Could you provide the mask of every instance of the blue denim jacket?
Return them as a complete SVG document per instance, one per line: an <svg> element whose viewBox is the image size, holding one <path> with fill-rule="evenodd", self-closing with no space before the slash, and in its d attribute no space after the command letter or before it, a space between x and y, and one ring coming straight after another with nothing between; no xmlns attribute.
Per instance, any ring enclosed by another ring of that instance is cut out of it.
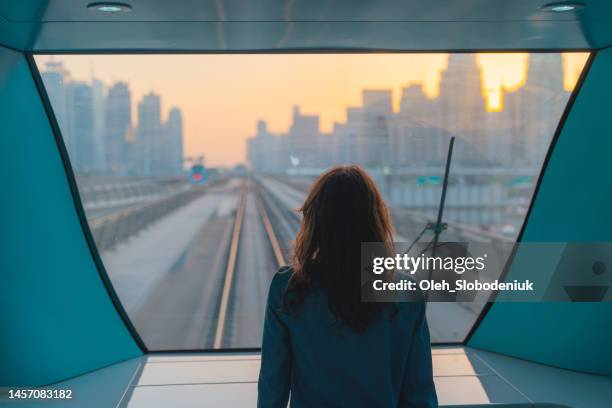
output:
<svg viewBox="0 0 612 408"><path fill-rule="evenodd" d="M288 315L283 308L282 297L292 271L286 267L275 274L269 292L263 333L262 360L258 388L258 408L286 407L291 394L291 408L320 407L395 407L430 408L438 406L432 371L432 362L429 332L426 320L424 303L398 303L398 312L392 317L390 311L375 322L363 333L356 334L349 328L338 326L328 308L326 295L321 289L308 295L298 316Z"/></svg>

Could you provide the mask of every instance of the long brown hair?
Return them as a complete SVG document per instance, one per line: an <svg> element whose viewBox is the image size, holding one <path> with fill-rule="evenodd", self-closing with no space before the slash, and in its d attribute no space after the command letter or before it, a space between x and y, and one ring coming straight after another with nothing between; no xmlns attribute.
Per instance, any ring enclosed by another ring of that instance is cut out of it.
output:
<svg viewBox="0 0 612 408"><path fill-rule="evenodd" d="M366 303L361 301L361 242L381 242L391 244L393 239L393 230L388 209L375 183L367 173L359 166L340 166L331 169L320 176L313 184L301 209L303 216L300 228L296 238L292 262L293 273L284 295L284 307L291 313L298 313L308 293L314 288L321 288L326 292L329 308L338 323L345 325L357 332L364 331L380 314L387 305L379 303Z"/></svg>

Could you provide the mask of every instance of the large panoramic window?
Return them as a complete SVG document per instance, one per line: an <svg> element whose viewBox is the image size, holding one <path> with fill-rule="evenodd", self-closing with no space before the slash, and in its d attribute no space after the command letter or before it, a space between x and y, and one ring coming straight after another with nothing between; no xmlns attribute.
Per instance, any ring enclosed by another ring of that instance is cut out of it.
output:
<svg viewBox="0 0 612 408"><path fill-rule="evenodd" d="M40 55L35 58L66 146L88 222L99 253L119 299L149 349L165 350L260 347L266 292L275 270L290 260L292 244L300 223L299 208L312 181L324 170L339 164L359 164L375 179L390 206L399 241L411 242L435 216L440 201L442 176L450 137L456 137L444 216L448 226L440 239L497 243L515 241L524 220L549 144L588 55L583 53L509 54L375 54L145 55ZM427 305L432 342L459 342L465 338L485 303L448 301Z"/></svg>

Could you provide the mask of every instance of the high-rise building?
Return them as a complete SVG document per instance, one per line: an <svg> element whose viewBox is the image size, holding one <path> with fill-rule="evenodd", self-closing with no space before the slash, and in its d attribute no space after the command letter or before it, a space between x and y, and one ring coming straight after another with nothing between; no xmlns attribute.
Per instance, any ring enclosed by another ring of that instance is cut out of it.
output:
<svg viewBox="0 0 612 408"><path fill-rule="evenodd" d="M554 131L550 124L556 124L561 116L563 104L559 104L559 99L568 97L568 92L563 89L563 74L561 54L538 54L532 53L530 57L526 83L522 91L530 101L529 105L524 102L522 111L526 128L526 149L530 162L540 160L545 156L549 141Z"/></svg>
<svg viewBox="0 0 612 408"><path fill-rule="evenodd" d="M440 97L442 126L447 130L464 132L480 126L480 121L486 113L486 101L483 96L480 67L476 64L476 56L472 54L450 54L448 58L448 69L443 73L440 85Z"/></svg>
<svg viewBox="0 0 612 408"><path fill-rule="evenodd" d="M319 115L306 115L302 114L298 106L293 106L293 119L288 134L283 141L286 145L289 158L294 167L316 167L320 165L319 156L319 141L320 137L319 122Z"/></svg>
<svg viewBox="0 0 612 408"><path fill-rule="evenodd" d="M427 97L419 85L411 85L402 89L402 93L400 101L399 110L400 115L409 118L422 126L429 127L439 126L441 116L439 98L435 98L431 99Z"/></svg>
<svg viewBox="0 0 612 408"><path fill-rule="evenodd" d="M136 143L137 157L135 158L138 163L138 172L144 175L158 175L163 173L163 157L164 153L163 148L161 114L161 101L160 96L152 92L150 92L142 98L138 105L138 126L136 136Z"/></svg>
<svg viewBox="0 0 612 408"><path fill-rule="evenodd" d="M346 110L346 123L334 123L333 131L331 137L336 140L331 150L333 154L333 163L350 164L358 163L358 157L359 151L357 141L358 135L365 121L362 107L348 107Z"/></svg>
<svg viewBox="0 0 612 408"><path fill-rule="evenodd" d="M486 131L487 111L486 101L484 97L481 78L481 70L476 61L476 54L450 54L448 58L448 68L443 74L441 79L439 100L440 106L440 126L445 130L464 139L466 143L460 146L472 145L473 148L458 147L454 154L455 162L465 164L483 160L489 139Z"/></svg>
<svg viewBox="0 0 612 408"><path fill-rule="evenodd" d="M504 124L503 129L499 126L495 129L496 135L495 152L491 154L498 162L513 166L538 167L545 154L556 123L561 115L563 103L559 103L559 98L567 98L567 94L563 89L562 63L560 54L530 54L525 84L517 90L506 94L504 100L504 108L502 112L492 114L488 116L497 116L497 124Z"/></svg>
<svg viewBox="0 0 612 408"><path fill-rule="evenodd" d="M138 105L138 125L136 129L132 126L132 107L131 94L128 83L119 81L114 83L107 91L104 83L92 76L90 81L71 81L61 62L47 62L41 75L53 107L73 168L78 172L105 172L117 175L133 174L155 176L180 174L183 170L183 119L181 111L177 106L169 110L167 122L162 123L160 96L152 92L144 96ZM305 120L306 128L309 120Z"/></svg>
<svg viewBox="0 0 612 408"><path fill-rule="evenodd" d="M95 170L92 165L95 161L94 124L93 101L92 88L88 83L77 81L70 84L68 88L68 95L69 129L66 138L71 141L68 149L73 166L77 172L88 172Z"/></svg>
<svg viewBox="0 0 612 408"><path fill-rule="evenodd" d="M301 113L299 106L293 106L293 118L291 126L290 125L289 135L293 137L300 138L305 138L310 139L314 137L318 134L319 130L319 115L305 115Z"/></svg>
<svg viewBox="0 0 612 408"><path fill-rule="evenodd" d="M167 147L165 148L166 154L165 172L169 174L180 174L183 169L183 135L182 114L180 109L174 106L169 112L167 121L165 125L165 132L164 136Z"/></svg>
<svg viewBox="0 0 612 408"><path fill-rule="evenodd" d="M125 174L130 170L134 170L128 163L128 133L131 129L132 121L131 95L128 84L124 82L117 82L109 88L106 101L105 118L105 129L106 133L105 142L105 158L107 171L118 174Z"/></svg>
<svg viewBox="0 0 612 408"><path fill-rule="evenodd" d="M392 99L392 90L373 90L369 89L363 91L362 94L363 107L364 111L367 115L378 116L390 116L393 114Z"/></svg>
<svg viewBox="0 0 612 408"><path fill-rule="evenodd" d="M418 166L436 167L444 164L450 137L457 136L453 158L455 165L463 167L519 166L536 168L542 159L563 107L562 101L569 96L563 90L561 55L531 55L525 85L515 90L500 88L501 108L498 112L487 105L481 70L474 55L449 55L448 67L442 76L439 97L429 99L418 85L406 86L402 91L399 113L394 113L391 90L363 90L361 106L347 108L346 122L336 122L330 135L320 133L317 115L303 115L298 107L293 108L293 121L287 135L279 138L282 154L292 160L285 166L322 167L335 163L356 163L371 168ZM270 146L263 135L249 140L249 160L256 169L271 158L262 159L262 146ZM487 96L495 90L487 89ZM258 135L268 134L258 130Z"/></svg>
<svg viewBox="0 0 612 408"><path fill-rule="evenodd" d="M392 90L364 90L362 93L362 103L363 107L361 113L358 118L359 122L356 141L357 145L357 162L366 166L382 166L388 164L390 153L389 149L390 145L389 140L389 123L393 116L392 97Z"/></svg>
<svg viewBox="0 0 612 408"><path fill-rule="evenodd" d="M105 151L106 145L105 118L105 91L103 82L92 77L91 84L92 93L93 129L93 145L94 153L92 167L95 171L102 172L106 170L106 155Z"/></svg>
<svg viewBox="0 0 612 408"><path fill-rule="evenodd" d="M61 131L64 135L64 143L69 151L72 150L72 141L65 137L70 132L67 113L68 105L67 87L69 82L69 74L61 62L50 61L45 64L45 70L40 73L43 80L47 94L51 102L55 116Z"/></svg>
<svg viewBox="0 0 612 408"><path fill-rule="evenodd" d="M257 123L257 130L254 137L247 139L247 159L251 167L255 170L270 173L283 173L290 165L290 160L287 152L283 152L283 148L281 136L269 132L266 122L260 119Z"/></svg>
<svg viewBox="0 0 612 408"><path fill-rule="evenodd" d="M440 126L441 120L441 106L439 98L429 99L419 85L412 85L402 89L399 114L392 122L391 130L393 165L399 166L437 165L444 160L443 154L446 150L449 140L449 133Z"/></svg>

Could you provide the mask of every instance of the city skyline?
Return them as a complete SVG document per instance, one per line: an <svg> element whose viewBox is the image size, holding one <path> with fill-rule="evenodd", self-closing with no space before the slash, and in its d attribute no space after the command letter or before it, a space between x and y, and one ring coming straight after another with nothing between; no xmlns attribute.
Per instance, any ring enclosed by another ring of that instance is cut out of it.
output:
<svg viewBox="0 0 612 408"><path fill-rule="evenodd" d="M208 164L212 166L237 164L245 161L245 140L252 135L258 119L266 120L271 131L282 133L289 130L292 106L299 105L305 113L319 115L322 133L332 131L334 123L346 121L346 107L359 106L362 89L391 89L394 113L398 111L403 88L412 85L420 87L428 98L437 98L442 77L445 73L448 54L374 54L308 55L242 55L120 56L110 55L88 56L54 56L55 61L61 61L75 79L89 78L94 67L95 76L109 85L118 81L128 82L132 91L132 111L137 111L136 102L152 89L164 95L163 106L178 105L183 112L185 156L205 156ZM474 54L481 73L482 97L489 111L499 110L504 96L521 88L525 82L529 59L527 54ZM579 74L588 54L584 53L563 55L563 84L566 90L571 89ZM38 56L39 64L49 60L50 56Z"/></svg>
<svg viewBox="0 0 612 408"><path fill-rule="evenodd" d="M93 76L87 81L74 79L60 61L47 61L41 75L56 116L72 166L77 174L105 174L121 176L175 176L183 173L183 137L182 114L178 107L170 107L166 120L162 120L161 96L152 91L137 100L136 121L132 114L132 96L129 84L120 80L109 85Z"/></svg>
<svg viewBox="0 0 612 408"><path fill-rule="evenodd" d="M321 132L319 115L304 114L298 105L293 107L291 125L285 133L270 132L264 119L258 121L254 135L246 141L248 163L256 171L267 173L316 174L331 166L339 164L358 164L378 173L384 168L401 173L409 168L438 167L443 164L450 136L458 137L453 161L460 166L480 168L483 174L492 167L527 168L536 173L570 93L564 89L561 73L554 69L562 64L559 55L550 54L535 57L529 69L525 86L507 95L507 105L505 110L492 113L487 109L486 101L478 97L482 85L474 74L478 71L475 61L464 55L453 55L449 61L448 74L442 79L439 98L429 99L417 85L403 88L399 111L393 110L392 91L387 89L363 89L360 105L346 108L346 121L334 123L332 132Z"/></svg>

